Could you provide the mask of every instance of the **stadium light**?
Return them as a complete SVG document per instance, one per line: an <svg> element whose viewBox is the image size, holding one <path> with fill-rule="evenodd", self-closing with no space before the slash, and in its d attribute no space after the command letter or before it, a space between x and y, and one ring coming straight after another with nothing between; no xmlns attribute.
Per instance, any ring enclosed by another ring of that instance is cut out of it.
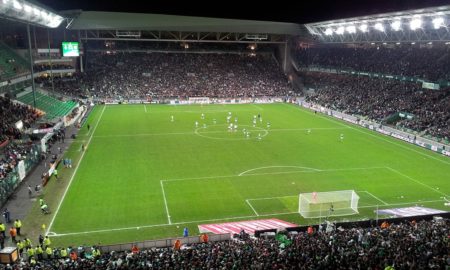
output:
<svg viewBox="0 0 450 270"><path fill-rule="evenodd" d="M37 5L31 2L24 0L2 0L0 7L0 17L5 17L10 19L15 20L21 21L26 23L37 24L41 26L47 27L54 28L58 27L62 22L64 18L57 14L51 11Z"/></svg>
<svg viewBox="0 0 450 270"><path fill-rule="evenodd" d="M415 18L410 21L410 29L413 30L413 31L418 29L421 28L422 24L422 20L419 18Z"/></svg>
<svg viewBox="0 0 450 270"><path fill-rule="evenodd" d="M14 0L13 3L13 7L18 10L22 10L23 7L22 6L18 1Z"/></svg>
<svg viewBox="0 0 450 270"><path fill-rule="evenodd" d="M374 27L375 29L379 31L384 32L385 29L384 28L383 24L379 22L375 24Z"/></svg>
<svg viewBox="0 0 450 270"><path fill-rule="evenodd" d="M363 24L359 26L359 30L364 33L367 32L368 32L368 25L367 24Z"/></svg>
<svg viewBox="0 0 450 270"><path fill-rule="evenodd" d="M442 27L445 27L444 20L444 18L440 17L436 18L435 17L432 21L434 28L434 29L438 29Z"/></svg>
<svg viewBox="0 0 450 270"><path fill-rule="evenodd" d="M333 34L333 30L331 28L327 28L324 33L325 35L329 35L328 36Z"/></svg>
<svg viewBox="0 0 450 270"><path fill-rule="evenodd" d="M347 26L346 29L348 33L353 34L351 33L356 33L356 27L353 25L349 25L351 26Z"/></svg>
<svg viewBox="0 0 450 270"><path fill-rule="evenodd" d="M345 30L343 26L341 26L336 30L336 34L342 35L343 33L344 35L344 30Z"/></svg>
<svg viewBox="0 0 450 270"><path fill-rule="evenodd" d="M401 30L401 21L399 20L397 20L391 23L391 27L394 31L398 31Z"/></svg>

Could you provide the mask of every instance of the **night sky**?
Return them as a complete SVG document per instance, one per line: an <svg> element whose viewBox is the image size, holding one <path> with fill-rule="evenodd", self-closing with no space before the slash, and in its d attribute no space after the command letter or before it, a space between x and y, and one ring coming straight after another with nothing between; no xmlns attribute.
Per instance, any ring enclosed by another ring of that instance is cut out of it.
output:
<svg viewBox="0 0 450 270"><path fill-rule="evenodd" d="M178 1L162 0L82 0L36 0L39 2L55 10L81 9L87 11L106 11L152 13L176 15L198 16L222 18L243 19L277 21L283 22L304 23L336 19L381 13L436 6L443 5L450 5L450 0L354 0L340 1L336 0L332 1L328 0L293 0L289 1L283 0L244 1L228 0L203 0L203 2L191 0Z"/></svg>

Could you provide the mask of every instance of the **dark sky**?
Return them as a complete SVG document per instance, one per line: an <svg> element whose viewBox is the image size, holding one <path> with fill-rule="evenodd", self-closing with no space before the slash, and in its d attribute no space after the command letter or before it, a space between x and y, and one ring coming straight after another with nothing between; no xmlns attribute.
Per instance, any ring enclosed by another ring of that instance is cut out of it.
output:
<svg viewBox="0 0 450 270"><path fill-rule="evenodd" d="M191 0L172 1L168 0L50 0L36 0L39 2L56 10L77 9L99 11L107 11L153 13L163 14L197 16L240 19L265 20L287 22L303 23L320 21L373 14L443 5L450 5L450 0L350 0L344 1L332 0L293 0L289 1L283 0L238 1L236 0L205 0L201 1Z"/></svg>

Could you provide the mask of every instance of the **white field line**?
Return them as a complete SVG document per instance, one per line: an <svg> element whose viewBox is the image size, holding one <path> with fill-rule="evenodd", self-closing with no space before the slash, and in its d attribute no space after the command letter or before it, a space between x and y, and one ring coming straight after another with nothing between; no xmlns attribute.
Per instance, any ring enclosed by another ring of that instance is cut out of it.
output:
<svg viewBox="0 0 450 270"><path fill-rule="evenodd" d="M255 214L256 216L260 216L259 215L252 205L249 201L250 200L245 200L247 204L248 204Z"/></svg>
<svg viewBox="0 0 450 270"><path fill-rule="evenodd" d="M164 187L163 182L161 179L160 183L163 195L164 202L165 206L166 213L168 221L169 226L171 224L172 224L169 211L166 197Z"/></svg>
<svg viewBox="0 0 450 270"><path fill-rule="evenodd" d="M377 200L381 202L385 205L390 205L384 201L370 192L368 191L358 191L360 192L364 192L368 194Z"/></svg>
<svg viewBox="0 0 450 270"><path fill-rule="evenodd" d="M84 156L87 151L87 147L88 147L91 141L93 136L92 136L95 132L95 131L98 126L101 119L106 108L106 105L104 105L103 109L91 134L85 146L85 151L83 152L82 153L77 165L74 170L67 186L53 216L48 226L46 233L48 234L50 231L61 206L69 189L74 178L79 168Z"/></svg>
<svg viewBox="0 0 450 270"><path fill-rule="evenodd" d="M277 199L282 198L297 197L300 195L288 195L286 196L282 196L270 197L256 198L250 199L246 199L249 201L264 200Z"/></svg>
<svg viewBox="0 0 450 270"><path fill-rule="evenodd" d="M448 195L441 191L434 188L411 177L404 174L397 170L390 167L385 167L388 169L404 177L428 188L438 193L447 197Z"/></svg>
<svg viewBox="0 0 450 270"><path fill-rule="evenodd" d="M146 103L145 105L144 103L144 110L146 114L147 112Z"/></svg>
<svg viewBox="0 0 450 270"><path fill-rule="evenodd" d="M427 157L438 161L445 164L450 165L450 162L443 160L431 155L422 152L406 146L402 144L387 139L376 135L382 135L377 133L373 134L365 131L358 128L353 127L351 124L343 123L336 119L328 117L325 116L320 113L318 114L314 114L309 110L305 108L305 109L298 106L295 106L305 112L309 113L332 122L349 128L359 132L376 138L397 146L411 151Z"/></svg>
<svg viewBox="0 0 450 270"><path fill-rule="evenodd" d="M178 135L189 135L208 134L212 134L229 133L229 131L225 130L221 131L216 131L188 132L184 132L162 133L150 133L132 134L128 134L106 135L101 135L93 136L96 138L103 138L126 137L136 137L155 136ZM334 130L349 129L347 128L309 128L287 129L266 129L259 127L259 129L254 130L261 131L273 132L294 131L319 130ZM246 126L250 126L248 125L243 125Z"/></svg>
<svg viewBox="0 0 450 270"><path fill-rule="evenodd" d="M110 232L130 230L135 230L143 228L163 227L171 225L194 224L199 224L209 222L218 222L232 220L252 218L254 219L256 217L253 215L249 216L242 216L223 218L211 219L192 221L188 221L178 222L170 224L158 224L138 226L108 229L96 230L79 232L63 233L59 234L54 232L50 232L53 237L59 237L77 235L89 234ZM414 205L424 203L443 202L446 200L434 200L422 201L399 203L391 204L387 205L389 206ZM259 214L258 218L259 217L279 216L284 215L298 214L299 213L296 211L293 212L288 212L265 214ZM380 206L378 205L370 205L366 206L358 207L359 208L375 208Z"/></svg>
<svg viewBox="0 0 450 270"><path fill-rule="evenodd" d="M262 169L271 168L297 168L310 170L317 171L321 171L319 170L314 168L298 166L267 166L263 167L259 167L248 170L241 173L237 176L241 176L249 172Z"/></svg>
<svg viewBox="0 0 450 270"><path fill-rule="evenodd" d="M315 173L324 172L343 171L364 170L386 169L386 167L357 167L353 168L333 169L324 169L306 170L292 171L278 172L258 173L241 175L241 177L244 176L248 176L269 175L285 174L298 173ZM196 180L200 180L217 179L224 178L239 177L240 175L238 174L236 175L232 175L210 176L202 177L182 178L178 178L162 180L162 181L167 182L177 181Z"/></svg>

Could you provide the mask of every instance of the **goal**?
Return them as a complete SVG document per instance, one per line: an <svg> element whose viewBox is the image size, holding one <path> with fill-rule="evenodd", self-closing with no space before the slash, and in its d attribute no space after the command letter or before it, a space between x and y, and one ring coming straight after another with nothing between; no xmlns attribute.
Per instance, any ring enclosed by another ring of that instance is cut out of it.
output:
<svg viewBox="0 0 450 270"><path fill-rule="evenodd" d="M302 217L307 218L315 218L333 216L342 216L356 214L358 213L358 205L359 197L354 190L345 190L341 191L320 192L304 193L300 193L299 198L299 212Z"/></svg>

